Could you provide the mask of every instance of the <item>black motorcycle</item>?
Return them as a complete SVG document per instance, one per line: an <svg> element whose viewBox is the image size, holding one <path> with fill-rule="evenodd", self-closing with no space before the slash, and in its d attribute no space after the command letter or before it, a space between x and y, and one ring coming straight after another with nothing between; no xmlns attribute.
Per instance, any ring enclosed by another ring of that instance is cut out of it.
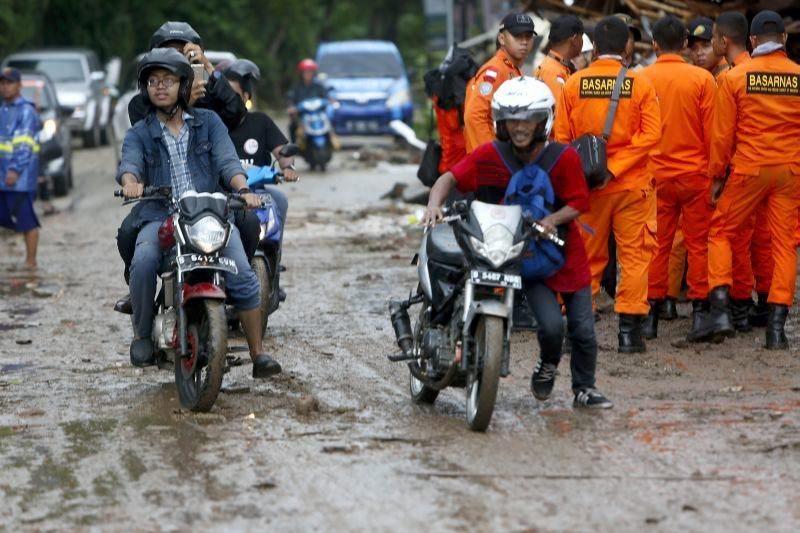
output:
<svg viewBox="0 0 800 533"><path fill-rule="evenodd" d="M441 390L449 386L466 388L466 419L471 430L484 431L491 421L500 377L509 375L511 333L516 292L523 287L518 265L529 239L542 236L563 245L558 236L544 233L544 228L523 215L520 207L474 202L458 201L447 211L446 224L440 224L425 232L416 260L419 282L416 291L407 300L390 302L391 320L402 354L389 356L390 361L407 361L410 374L410 393L414 402L432 404ZM416 323L412 329L408 309L417 304L421 304Z"/></svg>
<svg viewBox="0 0 800 533"><path fill-rule="evenodd" d="M178 200L173 199L170 187L145 187L142 197L124 202L153 201L169 202L172 210L159 229L158 236L160 247L164 254L159 274L161 285L154 302L155 309L152 338L158 366L163 369L173 369L180 402L185 409L205 412L211 409L218 395L226 369L227 343L227 326L224 307L226 296L222 274L226 272L237 273L237 267L234 260L221 254L230 238L229 208L244 209L246 204L239 194L204 193L188 192ZM123 197L121 189L113 195Z"/></svg>

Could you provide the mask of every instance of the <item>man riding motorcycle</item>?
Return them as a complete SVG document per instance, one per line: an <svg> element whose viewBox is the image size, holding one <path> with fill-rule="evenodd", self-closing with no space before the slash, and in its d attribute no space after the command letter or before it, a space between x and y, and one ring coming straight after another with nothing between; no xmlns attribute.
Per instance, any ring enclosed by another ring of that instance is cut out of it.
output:
<svg viewBox="0 0 800 533"><path fill-rule="evenodd" d="M212 110L217 113L229 130L237 128L247 114L247 110L239 95L235 93L221 72L215 71L203 52L203 43L199 34L186 22L174 22L168 21L161 25L150 38L149 49L172 48L183 54L190 63L201 64L209 75L208 82L198 79L193 80L189 102L192 107ZM137 236L140 228L135 224L132 217L128 216L123 221L118 231L117 238L118 250L125 266L124 277L128 282L130 264L134 251ZM131 99L128 108L130 122L133 126L147 115L149 108L144 97L139 93ZM131 313L130 299L126 296L116 302L115 309L124 313ZM241 234L251 235L252 229L248 231L238 224ZM259 235L257 227L251 240Z"/></svg>
<svg viewBox="0 0 800 533"><path fill-rule="evenodd" d="M291 139L293 143L297 143L297 130L300 124L298 117L297 105L301 102L308 99L317 98L328 99L331 90L315 79L318 71L318 66L316 62L309 58L300 61L297 66L297 70L300 75L300 80L293 85L288 94L290 104L288 111L290 118L289 130Z"/></svg>
<svg viewBox="0 0 800 533"><path fill-rule="evenodd" d="M572 344L570 363L575 407L610 408L613 404L595 388L595 373L597 349L592 308L589 267L583 242L575 221L580 213L588 209L588 191L579 156L574 148L563 146L548 175L556 197L554 212L538 221L547 233L554 233L559 226L566 227L565 266L545 280L524 280L523 287L531 310L539 326L537 334L540 347L540 357L531 379L531 389L535 398L542 402L552 394L563 345L563 321L557 295L561 296L566 309L568 333ZM437 179L430 194L422 222L431 225L443 220L442 205L454 186L462 192L475 192L478 200L490 203L501 203L512 175L505 157L514 157L518 167L538 163L546 148L554 120L553 111L555 99L548 87L541 81L524 76L506 81L497 89L491 103L497 141L481 145Z"/></svg>
<svg viewBox="0 0 800 533"><path fill-rule="evenodd" d="M272 155L276 158L286 181L293 182L298 181L299 177L294 166L294 157L280 157L280 151L289 142L272 119L266 113L249 111L238 126L229 132L242 165L247 169L252 166L260 167L272 165ZM228 64L223 71L231 86L245 104L252 99L254 92L254 83L260 80L260 69L251 60L239 59ZM277 206L281 220L285 222L288 209L288 200L285 194L276 187L265 187ZM258 243L258 221L256 217L256 230L254 234L250 231L242 232L242 240L246 250L250 256ZM248 216L248 226L253 223ZM252 239L253 234L257 239Z"/></svg>
<svg viewBox="0 0 800 533"><path fill-rule="evenodd" d="M220 182L239 192L250 208L260 206L260 199L249 192L245 175L223 123L214 112L190 107L190 95L194 74L189 62L182 54L171 48L150 50L139 62L137 79L143 101L149 108L148 114L128 131L124 139L121 160L116 179L123 188L123 195L129 199L142 197L145 186L171 187L173 196L178 198L187 191L214 193L221 190ZM168 213L168 204L159 201L139 202L130 214L140 228L130 270L130 291L134 321L134 337L130 349L131 362L136 366L146 366L154 363L153 344L151 338L158 269L163 256L158 241L158 230ZM262 339L258 281L249 264L237 230L233 227L223 254L235 261L238 273L224 273L226 291L239 312L253 364L253 378L263 378L281 372L281 366L262 350Z"/></svg>

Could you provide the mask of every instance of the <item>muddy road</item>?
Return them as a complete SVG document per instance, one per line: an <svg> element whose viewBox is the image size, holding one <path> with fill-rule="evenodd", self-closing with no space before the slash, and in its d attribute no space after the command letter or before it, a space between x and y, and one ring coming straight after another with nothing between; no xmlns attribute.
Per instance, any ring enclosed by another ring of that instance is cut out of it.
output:
<svg viewBox="0 0 800 533"><path fill-rule="evenodd" d="M662 324L661 335L642 356L616 354L616 321L606 314L598 324L600 347L598 385L616 404L610 412L573 411L566 357L551 401L539 405L528 390L536 339L529 333L514 334L511 376L502 381L493 420L486 435L466 430L462 389L446 390L432 408L410 403L406 368L384 358L396 349L386 310L387 300L404 296L414 283L414 270L408 266L421 232L408 224L415 207L378 198L396 182L411 182L413 167L385 164L369 168L341 155L327 175L306 174L300 183L286 186L291 203L284 250L286 302L271 319L267 346L283 365L284 373L267 381L252 381L249 365L234 368L225 378L224 390L211 414L197 415L179 410L171 373L129 366L130 322L111 308L125 289L113 235L126 210L113 197L111 150L80 150L75 157L77 188L60 215L43 219L39 272L21 270L22 241L5 231L0 238L0 530L107 530L392 530L551 531L560 530L689 531L797 530L800 525L800 338L796 316L790 318L792 352L763 351L761 330L718 346L685 347L676 342L688 327L688 306L680 307L684 319ZM230 344L243 347L243 338L234 337Z"/></svg>

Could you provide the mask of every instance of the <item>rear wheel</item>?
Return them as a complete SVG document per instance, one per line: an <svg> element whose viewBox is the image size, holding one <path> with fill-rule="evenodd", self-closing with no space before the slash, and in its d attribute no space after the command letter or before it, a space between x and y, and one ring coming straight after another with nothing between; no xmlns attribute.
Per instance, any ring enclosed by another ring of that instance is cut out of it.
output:
<svg viewBox="0 0 800 533"><path fill-rule="evenodd" d="M210 411L219 393L223 377L227 351L227 332L224 303L216 300L206 300L187 309L187 317L188 323L187 332L190 355L187 357L175 356L175 379L181 406L194 411L205 412Z"/></svg>
<svg viewBox="0 0 800 533"><path fill-rule="evenodd" d="M251 261L251 266L257 277L260 285L261 314L262 328L262 336L266 336L269 318L270 298L271 289L268 270L264 259L260 257L254 257Z"/></svg>
<svg viewBox="0 0 800 533"><path fill-rule="evenodd" d="M470 373L467 384L466 395L466 416L469 427L475 431L485 431L491 421L497 393L502 362L504 334L503 320L499 317L487 316L481 316L478 322L475 334L475 356L478 362L478 368Z"/></svg>
<svg viewBox="0 0 800 533"><path fill-rule="evenodd" d="M425 384L414 376L410 371L409 374L409 388L412 400L418 404L433 404L437 398L440 391L432 388ZM421 346L427 320L427 308L423 305L422 310L415 325L413 350L415 355L421 355ZM424 371L427 367L427 361L421 358L417 360L418 366Z"/></svg>

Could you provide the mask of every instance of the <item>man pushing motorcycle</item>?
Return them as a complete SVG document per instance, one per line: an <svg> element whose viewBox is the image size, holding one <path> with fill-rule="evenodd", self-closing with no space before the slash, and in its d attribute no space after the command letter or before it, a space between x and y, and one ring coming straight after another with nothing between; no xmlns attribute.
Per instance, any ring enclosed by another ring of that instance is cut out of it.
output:
<svg viewBox="0 0 800 533"><path fill-rule="evenodd" d="M454 186L461 192L475 192L477 200L499 204L506 195L514 170L537 163L548 174L555 197L553 212L538 221L544 233L555 233L560 229L565 238L564 267L545 279L523 278L523 286L531 311L539 324L538 335L540 358L531 378L531 387L534 397L541 401L547 400L552 393L563 346L563 321L557 295L561 296L566 309L567 327L572 346L570 362L575 407L610 408L614 405L595 388L597 349L592 308L589 267L583 241L575 221L579 214L587 210L589 194L578 153L571 147L548 142L554 119L555 98L544 82L526 77L507 80L498 88L492 100L492 114L495 124L497 140L478 147L437 180L432 189L422 222L430 226L443 219L442 205Z"/></svg>
<svg viewBox="0 0 800 533"><path fill-rule="evenodd" d="M260 199L247 189L247 180L226 129L219 117L213 112L188 106L194 75L189 62L181 53L171 48L157 48L144 55L138 66L138 85L148 110L146 117L129 130L124 139L120 164L116 178L127 199L141 198L145 186L171 187L173 196L179 199L185 192L211 193L221 191L221 183L240 194L249 207L260 206ZM140 226L130 271L130 292L133 310L134 336L130 349L131 362L136 366L146 366L154 363L154 348L152 340L153 304L156 292L156 277L162 257L158 236L159 228L169 213L167 203L158 201L140 202L131 212ZM224 254L235 261L238 273L224 273L227 293L239 312L253 364L253 378L263 378L281 372L281 366L263 351L258 281L247 260L238 231L233 225Z"/></svg>

